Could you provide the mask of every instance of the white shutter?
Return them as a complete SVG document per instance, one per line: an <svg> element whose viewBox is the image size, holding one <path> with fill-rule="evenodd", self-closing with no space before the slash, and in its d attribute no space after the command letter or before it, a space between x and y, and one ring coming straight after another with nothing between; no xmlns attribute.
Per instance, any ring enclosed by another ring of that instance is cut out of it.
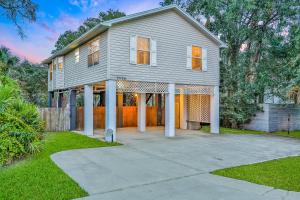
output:
<svg viewBox="0 0 300 200"><path fill-rule="evenodd" d="M136 64L137 62L137 40L136 36L131 36L130 39L130 64Z"/></svg>
<svg viewBox="0 0 300 200"><path fill-rule="evenodd" d="M202 71L207 71L207 49L206 48L202 48Z"/></svg>
<svg viewBox="0 0 300 200"><path fill-rule="evenodd" d="M186 68L188 69L192 69L192 46L187 46L187 59Z"/></svg>
<svg viewBox="0 0 300 200"><path fill-rule="evenodd" d="M151 43L150 46L151 50L150 61L150 65L153 66L157 66L157 43L156 41L151 39Z"/></svg>

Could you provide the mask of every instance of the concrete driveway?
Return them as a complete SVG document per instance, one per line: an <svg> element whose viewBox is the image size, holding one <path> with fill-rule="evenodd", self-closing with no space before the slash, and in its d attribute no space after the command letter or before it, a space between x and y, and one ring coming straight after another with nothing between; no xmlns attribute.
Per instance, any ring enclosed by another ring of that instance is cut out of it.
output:
<svg viewBox="0 0 300 200"><path fill-rule="evenodd" d="M163 130L151 129L146 133L138 133L133 129L122 129L118 135L119 140L124 144L124 146L66 151L52 155L52 160L80 185L84 189L88 192L90 196L82 199L91 200L91 199L108 200L189 200L242 200L264 200L268 199L272 200L283 199L287 200L300 199L300 193L285 191L237 180L209 174L213 170L239 165L259 162L287 156L300 154L300 140L281 137L249 135L210 135L193 131L177 131L178 136L174 138L163 138Z"/></svg>

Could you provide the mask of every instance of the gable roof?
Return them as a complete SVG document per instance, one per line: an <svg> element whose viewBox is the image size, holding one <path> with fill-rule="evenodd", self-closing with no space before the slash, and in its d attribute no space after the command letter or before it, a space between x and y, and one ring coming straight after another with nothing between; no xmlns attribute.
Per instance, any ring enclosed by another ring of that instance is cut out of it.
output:
<svg viewBox="0 0 300 200"><path fill-rule="evenodd" d="M99 34L105 31L110 27L116 24L133 20L151 15L165 11L172 10L176 12L190 23L209 38L213 41L218 44L220 48L225 48L228 46L223 42L215 35L206 28L200 23L196 20L193 17L176 5L168 5L170 6L161 7L141 12L114 19L100 23L84 34L72 42L61 50L60 50L42 62L43 64L47 64L51 62L51 60L58 56L61 56L73 50L82 44L88 41Z"/></svg>

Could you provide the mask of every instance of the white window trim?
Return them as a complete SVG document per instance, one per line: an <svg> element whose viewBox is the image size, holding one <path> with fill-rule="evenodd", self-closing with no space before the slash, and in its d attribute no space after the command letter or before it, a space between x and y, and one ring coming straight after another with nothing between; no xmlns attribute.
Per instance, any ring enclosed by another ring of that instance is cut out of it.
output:
<svg viewBox="0 0 300 200"><path fill-rule="evenodd" d="M198 70L199 69L192 69L192 61L193 57L191 53L191 59L190 57L191 61L191 68L190 69L186 68L186 70L194 71L203 72L207 72L207 70L203 70L203 67L203 66L202 67L202 69ZM202 49L200 50L205 49L209 49L205 46L202 46L198 44L192 44L190 45L192 49L193 46L199 47ZM203 54L201 59L202 60L203 60ZM202 65L204 64L203 63L202 61Z"/></svg>
<svg viewBox="0 0 300 200"><path fill-rule="evenodd" d="M57 71L63 71L64 69L64 56L59 56L61 57L57 57ZM62 68L60 70L59 64L62 64ZM61 59L61 63L60 61Z"/></svg>
<svg viewBox="0 0 300 200"><path fill-rule="evenodd" d="M151 67L151 43L152 37L150 36L139 35L135 35L136 39L136 56L138 56L138 37L146 38L149 39L149 64L138 64L138 62L136 62L136 65L139 66L147 66ZM137 61L138 61L137 57L136 60Z"/></svg>
<svg viewBox="0 0 300 200"><path fill-rule="evenodd" d="M88 57L91 55L95 53L96 52L98 52L99 54L98 64L94 64L94 61L92 65L90 65L87 63L88 68L89 67L92 67L99 64L100 63L100 37L98 37L92 40L88 43ZM93 52L94 53L90 53L91 44L95 42L96 41L98 40L98 50ZM87 61L88 61L88 59L87 57Z"/></svg>
<svg viewBox="0 0 300 200"><path fill-rule="evenodd" d="M79 63L80 61L80 48L78 48L80 47L76 48L74 52L74 56L75 64ZM77 52L78 54L78 61L77 58Z"/></svg>

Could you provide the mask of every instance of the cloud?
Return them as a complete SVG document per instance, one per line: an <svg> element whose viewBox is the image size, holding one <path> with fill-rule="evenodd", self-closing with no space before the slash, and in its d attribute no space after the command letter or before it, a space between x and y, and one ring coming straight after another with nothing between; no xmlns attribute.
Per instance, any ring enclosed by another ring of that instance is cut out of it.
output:
<svg viewBox="0 0 300 200"><path fill-rule="evenodd" d="M129 2L125 2L123 3L127 3L121 7L121 10L125 12L127 14L131 14L147 10L154 8L157 8L159 5L160 0L145 0L143 1L139 1L128 3Z"/></svg>
<svg viewBox="0 0 300 200"><path fill-rule="evenodd" d="M57 32L61 33L65 31L66 30L74 30L76 29L83 23L83 19L77 18L79 17L72 16L66 13L61 13L59 17L53 22L53 26Z"/></svg>
<svg viewBox="0 0 300 200"><path fill-rule="evenodd" d="M54 29L49 27L49 25L43 22L37 24L43 29L50 33L54 34L58 34L57 33Z"/></svg>
<svg viewBox="0 0 300 200"><path fill-rule="evenodd" d="M55 42L57 41L57 37L45 36L46 39L50 42L56 43Z"/></svg>
<svg viewBox="0 0 300 200"><path fill-rule="evenodd" d="M10 49L11 52L22 59L27 60L34 63L39 63L43 58L35 53L35 52L25 50L27 49L19 48L21 47L10 41L0 39L0 44ZM32 53L29 53L30 52Z"/></svg>
<svg viewBox="0 0 300 200"><path fill-rule="evenodd" d="M69 4L73 5L74 6L78 7L84 11L86 11L93 8L97 7L99 4L104 3L107 1L105 0L69 0Z"/></svg>

